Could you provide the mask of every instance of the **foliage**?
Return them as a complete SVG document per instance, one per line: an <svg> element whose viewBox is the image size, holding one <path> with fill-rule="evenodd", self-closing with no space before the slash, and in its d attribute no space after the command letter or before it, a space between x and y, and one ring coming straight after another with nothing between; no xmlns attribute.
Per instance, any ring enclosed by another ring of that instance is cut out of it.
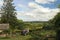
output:
<svg viewBox="0 0 60 40"><path fill-rule="evenodd" d="M43 23L37 22L38 23L32 22L24 22L25 26L24 24L25 27L31 29L29 30L41 29L42 29L43 25Z"/></svg>
<svg viewBox="0 0 60 40"><path fill-rule="evenodd" d="M17 24L16 29L20 30L24 29L24 22L21 20L17 20L17 22L16 26Z"/></svg>
<svg viewBox="0 0 60 40"><path fill-rule="evenodd" d="M60 25L60 12L59 12L58 12L56 16L52 19L51 18L50 23L54 25L55 29L57 26L59 29ZM60 5L58 5L59 10L60 11Z"/></svg>
<svg viewBox="0 0 60 40"><path fill-rule="evenodd" d="M55 26L60 27L60 12L56 15L55 20L54 24L55 22Z"/></svg>
<svg viewBox="0 0 60 40"><path fill-rule="evenodd" d="M60 27L60 12L58 13L57 14L50 22L53 24L54 24L55 27Z"/></svg>
<svg viewBox="0 0 60 40"><path fill-rule="evenodd" d="M43 25L43 29L47 30L51 30L54 29L54 24L53 24L49 22L44 24Z"/></svg>
<svg viewBox="0 0 60 40"><path fill-rule="evenodd" d="M17 21L16 13L15 10L15 6L13 6L13 2L12 4L13 0L4 0L3 6L2 7L2 11L4 11L2 17L1 18L1 22L4 23L9 23L10 24L10 28L13 29L15 28Z"/></svg>

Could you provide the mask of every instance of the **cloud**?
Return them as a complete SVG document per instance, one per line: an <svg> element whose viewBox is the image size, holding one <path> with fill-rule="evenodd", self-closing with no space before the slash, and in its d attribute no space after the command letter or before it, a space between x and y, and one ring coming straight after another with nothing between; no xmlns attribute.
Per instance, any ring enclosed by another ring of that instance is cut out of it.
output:
<svg viewBox="0 0 60 40"><path fill-rule="evenodd" d="M30 11L17 11L18 15L17 14L18 19L22 19L24 21L47 21L53 18L54 18L54 17L57 13L58 11L59 13L58 8L53 9L47 8L44 7L33 2L30 2L28 5L29 8L31 8ZM32 10L31 11L31 9L32 9Z"/></svg>
<svg viewBox="0 0 60 40"><path fill-rule="evenodd" d="M42 5L37 4L37 3L42 3L42 4L51 3L51 2L55 2L56 0L35 0L35 2L29 2L28 5L20 4L17 5L19 8L21 8L21 10L20 11L17 11L17 17L18 19L22 19L23 21L47 21L55 17L54 17L57 14L57 12L60 12L58 11L59 9L57 8L52 9L48 7L43 7ZM36 2L38 2L36 3ZM23 9L23 10L22 9ZM21 11L22 10L22 11Z"/></svg>
<svg viewBox="0 0 60 40"><path fill-rule="evenodd" d="M35 4L37 3L31 2L27 5L31 8L39 8L39 5Z"/></svg>
<svg viewBox="0 0 60 40"><path fill-rule="evenodd" d="M33 21L37 19L34 19L33 14L30 13L30 12L18 11L17 10L17 15L18 19L22 19L24 21Z"/></svg>
<svg viewBox="0 0 60 40"><path fill-rule="evenodd" d="M53 18L55 18L53 17L57 14L58 10L59 9L49 9L52 11L48 12L42 12L37 10L39 9L34 9L36 10L32 10L28 12L29 11L23 12L24 11L20 12L16 12L18 13L17 17L19 18L17 19L22 19L24 21L47 21Z"/></svg>
<svg viewBox="0 0 60 40"><path fill-rule="evenodd" d="M16 5L19 7L26 7L24 5L20 4Z"/></svg>
<svg viewBox="0 0 60 40"><path fill-rule="evenodd" d="M0 0L0 6L4 5L3 4L3 0Z"/></svg>
<svg viewBox="0 0 60 40"><path fill-rule="evenodd" d="M53 3L57 0L35 0L35 2L43 4L49 3Z"/></svg>
<svg viewBox="0 0 60 40"><path fill-rule="evenodd" d="M18 10L23 11L29 11L30 9L27 5L21 4L17 4L16 7L17 11L20 11Z"/></svg>
<svg viewBox="0 0 60 40"><path fill-rule="evenodd" d="M44 7L33 2L31 2L27 5L33 9L29 11L25 11L24 13L24 11L19 13L18 11L18 17L24 20L25 21L47 21L53 18L54 18L54 17L57 13L58 11L59 13L58 8L53 9L47 8Z"/></svg>
<svg viewBox="0 0 60 40"><path fill-rule="evenodd" d="M47 20L45 21L52 19L57 13L58 12L59 12L58 8L54 9L46 8L42 6L35 3L31 3L27 4L32 8L36 8L35 9L31 11L33 15L34 14L36 15L34 17L38 18L39 20L43 19L41 20Z"/></svg>

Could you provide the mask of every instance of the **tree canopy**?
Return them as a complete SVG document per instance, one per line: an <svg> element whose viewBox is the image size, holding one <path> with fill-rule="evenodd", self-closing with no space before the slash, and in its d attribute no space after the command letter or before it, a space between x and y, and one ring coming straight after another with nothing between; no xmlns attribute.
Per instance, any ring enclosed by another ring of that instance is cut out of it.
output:
<svg viewBox="0 0 60 40"><path fill-rule="evenodd" d="M3 6L2 7L2 11L4 11L2 16L1 19L1 23L9 23L11 25L9 26L13 26L10 28L15 28L17 21L16 13L17 14L15 11L15 6L13 6L13 2L12 4L13 0L4 0Z"/></svg>

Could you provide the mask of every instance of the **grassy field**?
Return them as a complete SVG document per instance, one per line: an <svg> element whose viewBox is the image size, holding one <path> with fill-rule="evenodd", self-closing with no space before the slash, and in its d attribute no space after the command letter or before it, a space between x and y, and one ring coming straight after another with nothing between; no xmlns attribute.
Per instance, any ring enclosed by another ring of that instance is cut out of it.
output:
<svg viewBox="0 0 60 40"><path fill-rule="evenodd" d="M23 36L22 35L18 36L9 38L0 38L0 40L29 40L30 37L31 39L31 36L29 35Z"/></svg>
<svg viewBox="0 0 60 40"><path fill-rule="evenodd" d="M20 34L14 36L9 38L0 38L0 40L39 40L47 37L46 36L46 35L50 35L55 36L56 34L54 30L33 30L31 33L30 31L28 35L24 36Z"/></svg>

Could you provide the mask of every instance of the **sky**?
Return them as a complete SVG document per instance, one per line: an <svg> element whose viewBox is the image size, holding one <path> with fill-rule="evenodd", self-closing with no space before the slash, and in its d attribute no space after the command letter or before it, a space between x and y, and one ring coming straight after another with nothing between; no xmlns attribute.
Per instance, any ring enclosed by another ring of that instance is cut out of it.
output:
<svg viewBox="0 0 60 40"><path fill-rule="evenodd" d="M15 0L13 1L17 14L17 18L22 20L25 21L47 21L53 18L54 18L54 17L59 11L59 9L57 7L58 4L60 4L60 0ZM2 6L3 2L4 1L0 0L0 8Z"/></svg>

